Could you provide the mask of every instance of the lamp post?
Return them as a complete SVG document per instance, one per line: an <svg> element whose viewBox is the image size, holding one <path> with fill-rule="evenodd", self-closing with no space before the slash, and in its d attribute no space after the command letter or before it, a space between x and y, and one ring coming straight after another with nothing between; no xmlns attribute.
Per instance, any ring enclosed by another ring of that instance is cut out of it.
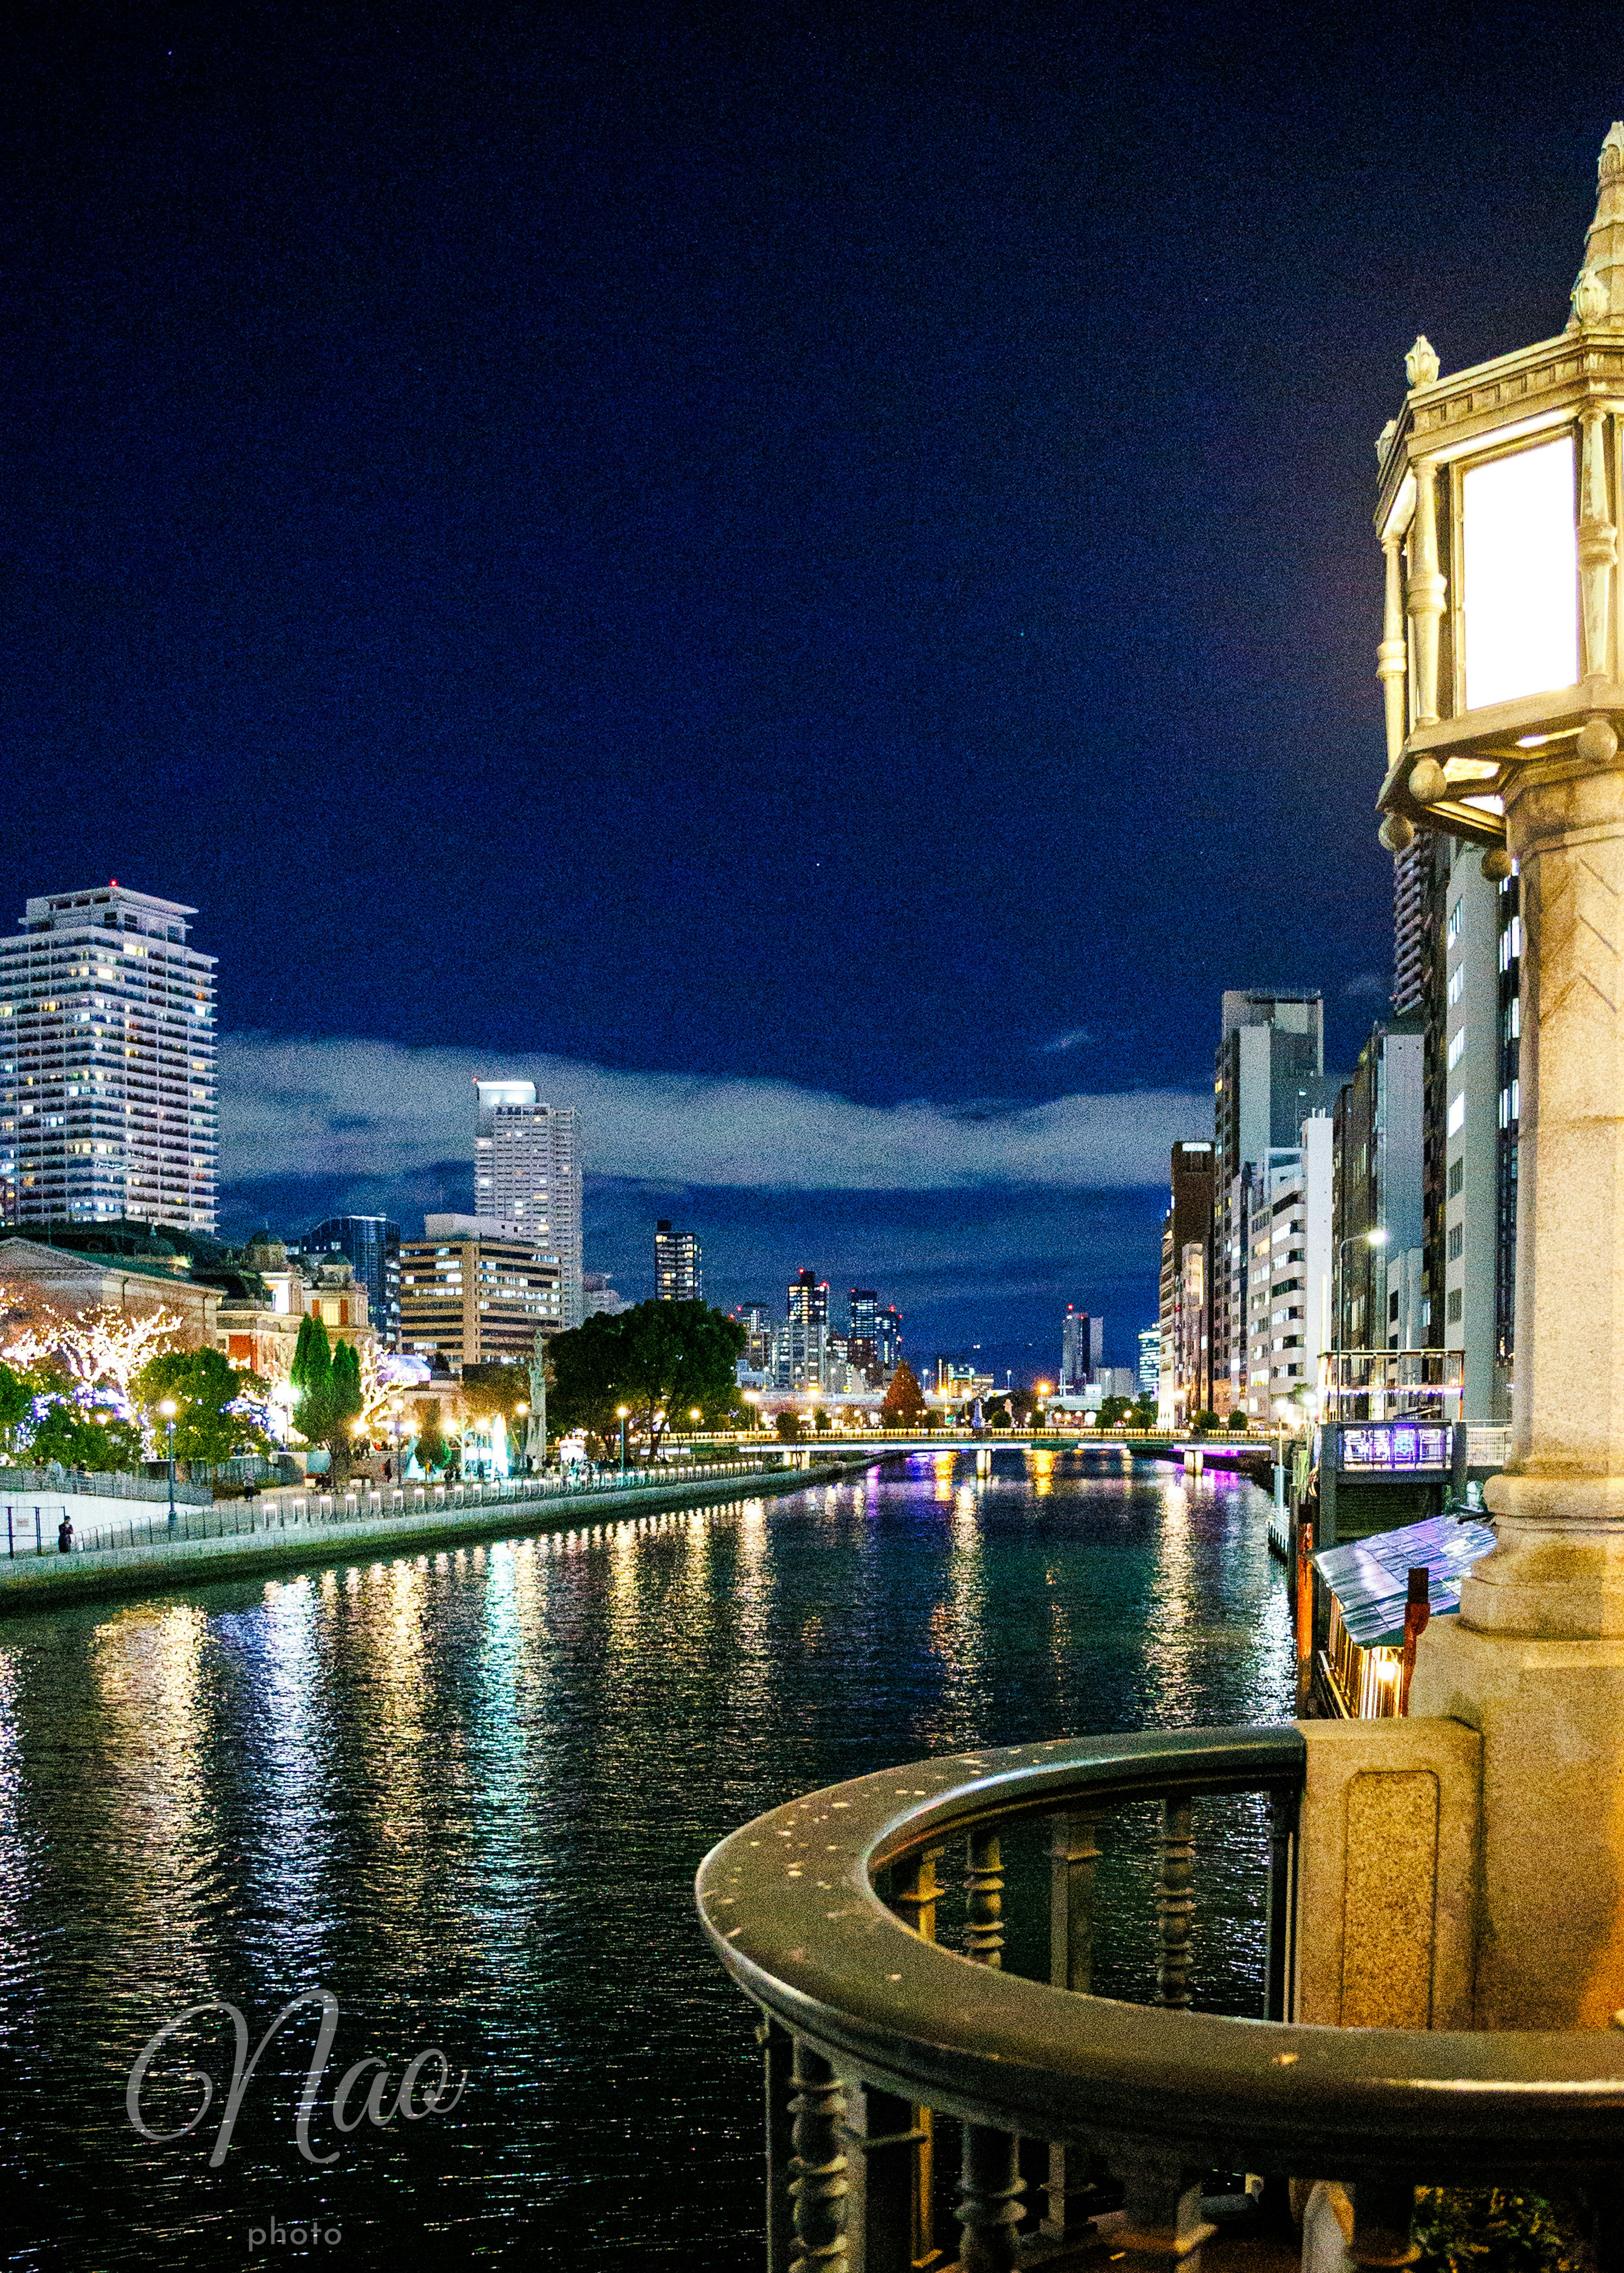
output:
<svg viewBox="0 0 1624 2273"><path fill-rule="evenodd" d="M175 1468L174 1434L177 1407L174 1399L163 1399L156 1408L165 1422L167 1433L169 1501L168 1507L168 1523L173 1527L177 1521L175 1497L176 1472Z"/></svg>
<svg viewBox="0 0 1624 2273"><path fill-rule="evenodd" d="M620 1422L620 1471L623 1477L627 1467L627 1432L629 1407L624 1405L617 1406L616 1411Z"/></svg>
<svg viewBox="0 0 1624 2273"><path fill-rule="evenodd" d="M1384 558L1383 635L1376 659L1386 706L1387 769L1378 800L1387 848L1409 856L1419 832L1479 847L1503 956L1520 955L1515 1380L1511 1458L1485 1488L1497 1544L1463 1579L1458 1617L1433 1621L1417 1652L1409 1714L1464 1723L1481 1741L1480 1933L1476 1946L1476 2029L1602 2029L1624 2004L1624 1943L1617 1926L1624 1859L1624 673L1618 589L1624 412L1613 373L1624 334L1624 123L1614 123L1599 153L1598 203L1565 327L1488 365L1445 376L1425 337L1407 357L1408 393L1381 436L1376 530ZM1483 889L1455 851L1414 855L1421 889L1446 874L1448 911ZM1462 1090L1450 1103L1445 1158L1452 1152L1479 1105ZM1514 1077L1507 1036L1500 1077Z"/></svg>
<svg viewBox="0 0 1624 2273"><path fill-rule="evenodd" d="M515 1407L515 1418L524 1422L523 1438L525 1449L521 1456L522 1461L521 1474L528 1474L530 1467L529 1443L529 1422L530 1407L527 1402L521 1401Z"/></svg>
<svg viewBox="0 0 1624 2273"><path fill-rule="evenodd" d="M402 1400L397 1397L391 1400L390 1407L393 1422L395 1450L395 1480L397 1486L403 1484L402 1467Z"/></svg>

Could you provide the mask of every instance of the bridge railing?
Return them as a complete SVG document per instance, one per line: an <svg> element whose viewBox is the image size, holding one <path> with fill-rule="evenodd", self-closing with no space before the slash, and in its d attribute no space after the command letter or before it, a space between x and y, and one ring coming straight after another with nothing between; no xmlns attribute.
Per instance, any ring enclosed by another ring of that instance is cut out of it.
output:
<svg viewBox="0 0 1624 2273"><path fill-rule="evenodd" d="M712 1849L697 1875L699 1912L717 1955L761 2014L767 2097L767 2224L770 2272L843 2263L853 2273L906 2273L933 2251L935 2118L959 2120L959 2264L968 2269L1012 2266L1027 2210L1020 2142L1049 2142L1038 2247L1077 2238L1116 2185L1110 2248L1135 2273L1196 2273L1205 2235L1201 2177L1216 2170L1352 2183L1355 2263L1401 2267L1412 2256L1408 2228L1417 2183L1504 2183L1551 2170L1605 2175L1624 2155L1624 2041L1608 2033L1456 2033L1308 2027L1289 2021L1297 1813L1306 1759L1301 1734L1285 1727L1071 1740L917 1763L817 1792L751 1822ZM1254 1794L1267 1813L1266 1890L1258 1909L1259 2018L1207 2011L1191 1967L1202 1891L1199 1819L1215 1795ZM1158 1812L1150 1847L1157 1942L1152 2003L1098 1995L1095 1887L1102 1823L1114 1810L1149 1800ZM1004 1835L1036 1818L1049 1824L1049 1979L1020 1978L1005 1969ZM960 1950L936 1942L941 1862L957 1852L962 1866Z"/></svg>

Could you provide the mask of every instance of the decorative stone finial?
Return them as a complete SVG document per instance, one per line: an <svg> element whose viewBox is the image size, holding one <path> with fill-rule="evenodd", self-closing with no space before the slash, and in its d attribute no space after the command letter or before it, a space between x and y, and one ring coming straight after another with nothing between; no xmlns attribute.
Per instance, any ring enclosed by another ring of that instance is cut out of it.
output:
<svg viewBox="0 0 1624 2273"><path fill-rule="evenodd" d="M1595 270L1587 266L1580 270L1570 296L1575 315L1582 326L1596 324L1608 312L1609 296L1605 286Z"/></svg>
<svg viewBox="0 0 1624 2273"><path fill-rule="evenodd" d="M1395 854L1403 851L1413 843L1416 833L1413 824L1404 815L1390 813L1384 819L1378 830L1379 841L1386 850Z"/></svg>
<svg viewBox="0 0 1624 2273"><path fill-rule="evenodd" d="M1418 334L1414 344L1405 357L1405 367L1409 386L1412 389L1430 384L1437 379L1440 368L1438 356L1425 334Z"/></svg>
<svg viewBox="0 0 1624 2273"><path fill-rule="evenodd" d="M1385 424L1377 439L1375 446L1379 465L1385 464L1387 454L1396 431L1397 422L1390 417Z"/></svg>
<svg viewBox="0 0 1624 2273"><path fill-rule="evenodd" d="M1624 324L1624 121L1613 123L1601 147L1598 165L1598 192L1595 217L1587 232L1584 258L1572 292L1573 311L1567 328L1571 331L1604 326L1615 330Z"/></svg>

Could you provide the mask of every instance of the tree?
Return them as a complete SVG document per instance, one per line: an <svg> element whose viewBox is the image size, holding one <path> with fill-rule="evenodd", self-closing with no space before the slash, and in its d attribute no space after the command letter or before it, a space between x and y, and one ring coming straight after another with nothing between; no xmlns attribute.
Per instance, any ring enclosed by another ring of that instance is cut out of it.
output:
<svg viewBox="0 0 1624 2273"><path fill-rule="evenodd" d="M359 1354L354 1347L342 1340L330 1347L324 1322L308 1314L302 1321L289 1377L297 1397L293 1415L294 1426L307 1443L328 1450L334 1477L341 1481L348 1472L355 1446L350 1424L361 1416L365 1407Z"/></svg>
<svg viewBox="0 0 1624 2273"><path fill-rule="evenodd" d="M30 1465L43 1467L56 1460L64 1467L94 1474L133 1473L139 1468L142 1445L140 1427L104 1408L89 1410L70 1396L51 1397L33 1423L28 1451Z"/></svg>
<svg viewBox="0 0 1624 2273"><path fill-rule="evenodd" d="M1217 1414L1209 1408L1199 1412L1193 1415L1190 1425L1194 1431L1205 1433L1218 1429L1221 1425Z"/></svg>
<svg viewBox="0 0 1624 2273"><path fill-rule="evenodd" d="M449 1459L449 1447L442 1432L440 1402L437 1398L422 1400L417 1412L417 1430L415 1450L418 1464L425 1474L432 1474Z"/></svg>
<svg viewBox="0 0 1624 2273"><path fill-rule="evenodd" d="M1130 1425L1137 1429L1154 1429L1157 1424L1158 1415L1155 1402L1141 1392L1132 1408Z"/></svg>
<svg viewBox="0 0 1624 2273"><path fill-rule="evenodd" d="M695 1406L705 1419L723 1419L739 1410L737 1362L746 1345L745 1331L736 1320L699 1301L669 1302L651 1300L614 1316L598 1314L576 1330L552 1338L549 1349L556 1385L549 1402L549 1426L560 1434L582 1428L606 1439L619 1433L618 1406L629 1407L653 1452L673 1417L685 1422Z"/></svg>
<svg viewBox="0 0 1624 2273"><path fill-rule="evenodd" d="M801 1440L801 1422L800 1415L790 1408L783 1408L775 1416L775 1429L779 1440L786 1444L799 1444Z"/></svg>
<svg viewBox="0 0 1624 2273"><path fill-rule="evenodd" d="M921 1425L926 1410L925 1402L918 1380L906 1361L899 1362L888 1384L881 1409L882 1428L914 1428Z"/></svg>
<svg viewBox="0 0 1624 2273"><path fill-rule="evenodd" d="M1131 1400L1127 1397L1114 1395L1102 1399L1097 1416L1097 1426L1101 1429L1117 1429L1129 1420L1133 1409Z"/></svg>
<svg viewBox="0 0 1624 2273"><path fill-rule="evenodd" d="M167 1451L168 1433L154 1408L166 1399L176 1403L174 1446L176 1458L216 1465L237 1453L267 1451L266 1433L242 1406L242 1399L265 1396L267 1385L256 1374L234 1369L218 1349L205 1348L193 1351L171 1350L149 1360L135 1377L134 1389L151 1428L159 1432Z"/></svg>
<svg viewBox="0 0 1624 2273"><path fill-rule="evenodd" d="M41 1384L31 1370L20 1370L0 1362L0 1448L8 1462L14 1463L19 1458L20 1444L36 1398L40 1393Z"/></svg>
<svg viewBox="0 0 1624 2273"><path fill-rule="evenodd" d="M1232 1431L1244 1431L1249 1428L1250 1422L1248 1414L1243 1410L1237 1408L1231 1411L1228 1417L1227 1427Z"/></svg>

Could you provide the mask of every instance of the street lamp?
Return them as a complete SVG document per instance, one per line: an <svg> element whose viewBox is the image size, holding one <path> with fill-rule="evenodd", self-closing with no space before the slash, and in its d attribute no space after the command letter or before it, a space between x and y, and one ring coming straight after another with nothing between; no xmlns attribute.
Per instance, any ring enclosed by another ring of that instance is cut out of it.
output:
<svg viewBox="0 0 1624 2273"><path fill-rule="evenodd" d="M178 1407L174 1399L163 1399L156 1408L166 1423L168 1444L168 1478L169 1492L168 1521L170 1526L175 1525L177 1519L175 1498L175 1483L176 1478L174 1444L175 1422Z"/></svg>
<svg viewBox="0 0 1624 2273"><path fill-rule="evenodd" d="M395 1479L397 1485L403 1482L402 1472L402 1400L397 1397L391 1400L390 1408L393 1419L395 1446Z"/></svg>
<svg viewBox="0 0 1624 2273"><path fill-rule="evenodd" d="M616 1411L620 1425L620 1467L621 1474L625 1474L627 1465L627 1426L630 1408L625 1405L616 1407Z"/></svg>
<svg viewBox="0 0 1624 2273"><path fill-rule="evenodd" d="M515 1406L515 1417L524 1423L523 1437L526 1450L522 1456L521 1474L528 1474L530 1467L528 1420L530 1409L527 1402L523 1401Z"/></svg>

